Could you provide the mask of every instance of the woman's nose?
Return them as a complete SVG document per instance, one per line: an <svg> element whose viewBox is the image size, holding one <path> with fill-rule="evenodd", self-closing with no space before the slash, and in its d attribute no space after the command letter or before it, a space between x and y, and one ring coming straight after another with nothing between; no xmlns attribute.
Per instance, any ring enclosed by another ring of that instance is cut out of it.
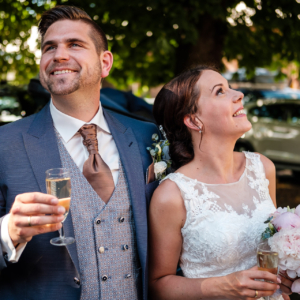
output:
<svg viewBox="0 0 300 300"><path fill-rule="evenodd" d="M243 101L241 100L244 98L244 94L242 92L238 91L234 91L233 100L233 102Z"/></svg>

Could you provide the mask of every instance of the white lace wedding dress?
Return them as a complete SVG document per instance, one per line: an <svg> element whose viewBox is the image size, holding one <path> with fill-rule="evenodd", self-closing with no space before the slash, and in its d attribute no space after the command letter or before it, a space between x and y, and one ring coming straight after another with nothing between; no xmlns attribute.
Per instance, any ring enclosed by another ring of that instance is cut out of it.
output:
<svg viewBox="0 0 300 300"><path fill-rule="evenodd" d="M192 278L202 278L223 276L238 271L249 269L257 264L256 255L256 248L261 239L261 235L267 225L263 223L275 209L268 188L269 182L266 178L263 165L257 153L244 152L246 159L245 171L237 182L225 184L206 184L190 178L180 173L170 173L164 180L169 179L176 183L181 192L187 212L185 224L181 231L183 239L182 251L180 258L180 265L185 277ZM277 292L271 299L283 299Z"/></svg>

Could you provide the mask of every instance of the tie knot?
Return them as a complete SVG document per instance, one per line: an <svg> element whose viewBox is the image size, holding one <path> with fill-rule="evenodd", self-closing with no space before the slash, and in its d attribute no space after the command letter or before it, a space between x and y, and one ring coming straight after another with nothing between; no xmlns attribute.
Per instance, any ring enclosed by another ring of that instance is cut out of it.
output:
<svg viewBox="0 0 300 300"><path fill-rule="evenodd" d="M98 149L97 130L97 126L94 124L84 124L78 131L81 135L83 138L83 143L86 147L89 153L90 154L94 154L98 153Z"/></svg>

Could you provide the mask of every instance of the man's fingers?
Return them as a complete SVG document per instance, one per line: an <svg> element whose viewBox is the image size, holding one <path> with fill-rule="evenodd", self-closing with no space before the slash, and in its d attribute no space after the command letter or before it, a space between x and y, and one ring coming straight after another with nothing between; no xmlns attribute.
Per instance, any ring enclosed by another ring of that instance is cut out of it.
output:
<svg viewBox="0 0 300 300"><path fill-rule="evenodd" d="M284 277L284 276L279 275L281 280L282 285L286 286L290 288L292 286L293 282L293 281L289 279Z"/></svg>
<svg viewBox="0 0 300 300"><path fill-rule="evenodd" d="M288 295L284 294L282 294L283 299L286 300L290 300L290 297Z"/></svg>
<svg viewBox="0 0 300 300"><path fill-rule="evenodd" d="M293 294L292 293L292 292L290 288L282 284L281 283L280 287L283 293L287 295Z"/></svg>
<svg viewBox="0 0 300 300"><path fill-rule="evenodd" d="M42 234L59 230L62 226L62 223L57 223L53 224L50 224L37 226L27 227L23 227L19 229L19 236L23 238L24 239L26 239L26 237L30 237L30 238L36 235Z"/></svg>
<svg viewBox="0 0 300 300"><path fill-rule="evenodd" d="M35 192L31 193L26 193L16 196L16 200L17 202L26 203L41 203L51 205L57 205L58 201L59 200L55 197L51 195L38 192Z"/></svg>
<svg viewBox="0 0 300 300"><path fill-rule="evenodd" d="M13 207L11 211L11 213L15 214L24 215L29 215L48 214L61 214L65 213L65 208L61 206L55 205L50 205L38 203L30 203L24 204L20 203L16 203Z"/></svg>
<svg viewBox="0 0 300 300"><path fill-rule="evenodd" d="M38 216L21 216L17 218L14 222L15 223L14 225L18 227L25 227L38 226L50 224L55 224L63 221L64 217L63 215L53 215L49 216L42 215Z"/></svg>

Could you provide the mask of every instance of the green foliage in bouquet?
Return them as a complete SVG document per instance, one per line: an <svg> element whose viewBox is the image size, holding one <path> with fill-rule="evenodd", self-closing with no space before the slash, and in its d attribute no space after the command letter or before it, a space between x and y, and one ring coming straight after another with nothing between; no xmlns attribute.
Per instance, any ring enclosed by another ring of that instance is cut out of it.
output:
<svg viewBox="0 0 300 300"><path fill-rule="evenodd" d="M273 236L277 231L276 229L271 222L273 218L273 217L274 216L270 217L263 223L268 224L268 226L262 234L262 239L265 240Z"/></svg>

